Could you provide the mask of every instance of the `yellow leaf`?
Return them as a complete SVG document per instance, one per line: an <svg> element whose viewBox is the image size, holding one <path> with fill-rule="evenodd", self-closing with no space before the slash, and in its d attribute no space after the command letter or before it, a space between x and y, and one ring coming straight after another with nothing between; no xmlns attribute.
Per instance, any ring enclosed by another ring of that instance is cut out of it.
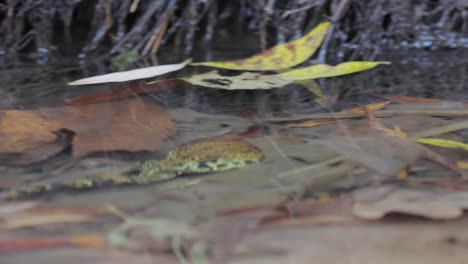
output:
<svg viewBox="0 0 468 264"><path fill-rule="evenodd" d="M283 79L290 80L298 80L313 79L331 77L340 76L367 70L375 67L382 64L390 64L390 62L382 61L373 62L367 61L353 61L339 64L335 66L324 64L313 65L308 67L301 68L285 72L280 74Z"/></svg>
<svg viewBox="0 0 468 264"><path fill-rule="evenodd" d="M436 138L421 138L415 140L416 142L430 145L442 147L447 148L460 148L465 150L468 151L468 144L461 142L449 140L442 139Z"/></svg>
<svg viewBox="0 0 468 264"><path fill-rule="evenodd" d="M461 169L468 169L468 161L458 161L457 163L457 167Z"/></svg>
<svg viewBox="0 0 468 264"><path fill-rule="evenodd" d="M295 82L305 87L309 92L310 92L317 96L317 97L314 101L322 107L324 108L326 106L327 100L327 99L323 93L320 86L319 86L315 80L299 80Z"/></svg>
<svg viewBox="0 0 468 264"><path fill-rule="evenodd" d="M320 24L304 36L294 41L276 46L261 53L245 59L231 61L207 62L191 63L191 65L200 65L235 70L269 71L285 69L295 66L303 62L313 55L319 47L327 33L330 22L325 22Z"/></svg>
<svg viewBox="0 0 468 264"><path fill-rule="evenodd" d="M395 135L401 138L408 138L408 134L406 132L402 131L400 127L396 126L398 127L396 127L392 130L394 135Z"/></svg>
<svg viewBox="0 0 468 264"><path fill-rule="evenodd" d="M384 102L374 103L362 106L356 107L344 111L342 112L351 113L359 113L363 112L363 107L364 107L369 111L376 111L382 109L387 106L390 102L391 101L388 101Z"/></svg>
<svg viewBox="0 0 468 264"><path fill-rule="evenodd" d="M325 119L323 120L317 120L319 121L312 120L306 121L302 123L294 124L290 124L285 127L287 127L291 128L296 127L311 127L324 125L328 124L332 124L338 122L338 120L334 119Z"/></svg>
<svg viewBox="0 0 468 264"><path fill-rule="evenodd" d="M397 174L397 179L400 180L406 180L408 177L408 173L406 169L404 169L400 171Z"/></svg>

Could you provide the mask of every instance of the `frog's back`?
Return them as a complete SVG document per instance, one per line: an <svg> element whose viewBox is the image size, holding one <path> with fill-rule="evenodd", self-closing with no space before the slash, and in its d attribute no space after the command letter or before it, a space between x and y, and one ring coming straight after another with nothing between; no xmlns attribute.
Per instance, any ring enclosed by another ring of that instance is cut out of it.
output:
<svg viewBox="0 0 468 264"><path fill-rule="evenodd" d="M208 161L217 159L234 160L243 160L253 162L258 162L262 160L264 156L261 150L252 144L246 141L207 141L183 146L169 153L167 160L178 162L203 161Z"/></svg>
<svg viewBox="0 0 468 264"><path fill-rule="evenodd" d="M163 171L177 171L177 174L188 173L204 173L209 172L224 171L243 167L251 163L257 163L263 160L264 156L262 151L254 145L246 141L208 141L204 142L196 143L180 147L170 152L166 160L159 162L159 169Z"/></svg>

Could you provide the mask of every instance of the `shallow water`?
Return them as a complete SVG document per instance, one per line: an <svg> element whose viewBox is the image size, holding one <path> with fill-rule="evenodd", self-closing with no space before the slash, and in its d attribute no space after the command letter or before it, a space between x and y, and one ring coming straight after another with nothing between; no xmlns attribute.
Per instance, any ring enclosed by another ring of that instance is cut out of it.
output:
<svg viewBox="0 0 468 264"><path fill-rule="evenodd" d="M33 163L10 166L17 156L1 155L1 186L15 188L33 183L38 180L57 181L68 178L125 172L135 161L161 158L174 147L190 142L217 138L242 137L261 149L266 157L264 161L238 170L201 176L192 175L171 181L147 186L101 188L84 191L60 191L38 196L46 205L67 207L82 206L98 208L111 204L125 211L144 211L156 208L158 217L191 224L212 223L219 220L217 213L258 206L276 206L291 200L307 197L314 199L321 193L329 195L347 195L352 191L368 185L386 183L405 186L417 185L425 179L457 178L452 171L423 159L417 146L403 141L390 141L368 129L368 121L362 118L347 119L340 123L313 127L292 128L287 126L298 122L282 122L270 121L280 117L294 118L301 115L321 113L334 115L337 111L384 100L371 93L449 100L445 105L437 104L392 104L389 109L414 108L454 109L463 112L462 116L393 115L378 120L389 129L397 127L409 134L466 120L466 108L459 104L468 102L466 49L455 49L442 51L409 50L403 51L390 51L378 60L390 60L393 64L350 76L318 81L331 103L325 109L315 103L316 96L301 86L295 85L268 91L222 91L184 85L160 92L135 95L125 101L136 101L163 107L178 132L162 140L161 145L150 149L104 151L78 157L72 155L78 148L74 143L50 156L51 146L42 147L44 159ZM105 64L81 65L38 65L26 64L2 65L0 107L4 110L35 110L50 107L62 107L64 99L126 86L110 84L85 87L68 87L65 82L81 77L105 72ZM109 232L119 221L115 219L107 219L98 223L74 227L71 233L90 232ZM465 151L434 148L442 156L452 161L467 159ZM139 127L141 117L130 109L121 109L118 115L131 116L129 127ZM413 165L408 182L399 182L393 175L408 165ZM109 139L111 130L87 138L92 144L99 145ZM467 129L444 135L452 140L468 142ZM59 236L64 230L19 231L25 236L51 234ZM214 60L227 52L233 52L227 57L236 57L238 50L218 48L210 57ZM103 109L113 109L114 102L102 102ZM13 234L0 230L0 238L7 239ZM113 116L104 115L102 123ZM155 122L162 122L161 116L157 116ZM343 130L350 134L341 138ZM94 122L99 123L99 112Z"/></svg>

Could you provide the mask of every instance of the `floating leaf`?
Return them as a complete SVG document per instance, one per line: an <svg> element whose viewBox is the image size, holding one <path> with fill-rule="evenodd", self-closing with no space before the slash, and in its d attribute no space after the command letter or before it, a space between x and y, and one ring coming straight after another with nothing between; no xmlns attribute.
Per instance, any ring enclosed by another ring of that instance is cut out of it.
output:
<svg viewBox="0 0 468 264"><path fill-rule="evenodd" d="M437 138L422 138L414 140L416 141L416 142L424 144L436 146L446 148L456 148L463 149L467 151L468 151L468 144L461 142Z"/></svg>
<svg viewBox="0 0 468 264"><path fill-rule="evenodd" d="M390 64L389 62L383 61L378 62L362 61L353 61L339 64L335 66L324 64L320 64L288 71L280 74L281 78L288 80L301 80L323 78L329 77L333 77L350 74L371 69L379 65L384 64Z"/></svg>
<svg viewBox="0 0 468 264"><path fill-rule="evenodd" d="M120 82L125 82L133 80L148 78L165 74L171 72L179 70L185 67L191 60L189 59L185 61L178 64L172 64L149 67L127 71L111 73L87 78L81 79L68 83L68 85L83 85L103 83Z"/></svg>
<svg viewBox="0 0 468 264"><path fill-rule="evenodd" d="M239 75L233 76L225 76L219 75L218 71L211 71L211 72L195 75L189 77L179 78L194 85L196 85L218 89L237 90L244 89L249 90L268 89L284 87L286 85L291 83L291 81L281 79L278 74L264 75L257 73L246 72Z"/></svg>
<svg viewBox="0 0 468 264"><path fill-rule="evenodd" d="M207 62L191 63L191 65L197 65L236 70L269 71L285 69L295 66L303 62L313 55L321 44L327 33L330 22L325 22L320 24L304 36L294 41L276 46L261 53L245 59L231 61Z"/></svg>

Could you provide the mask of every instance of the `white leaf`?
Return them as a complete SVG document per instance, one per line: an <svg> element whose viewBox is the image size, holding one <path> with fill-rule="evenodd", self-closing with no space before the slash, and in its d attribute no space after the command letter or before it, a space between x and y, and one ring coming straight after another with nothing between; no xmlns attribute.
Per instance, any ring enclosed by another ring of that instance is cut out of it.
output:
<svg viewBox="0 0 468 264"><path fill-rule="evenodd" d="M161 75L171 72L179 70L185 67L187 64L191 62L191 59L188 59L178 64L172 64L155 66L131 70L129 71L116 72L87 78L81 79L68 83L68 85L83 85L103 83L119 82L123 82L140 79L143 79Z"/></svg>

